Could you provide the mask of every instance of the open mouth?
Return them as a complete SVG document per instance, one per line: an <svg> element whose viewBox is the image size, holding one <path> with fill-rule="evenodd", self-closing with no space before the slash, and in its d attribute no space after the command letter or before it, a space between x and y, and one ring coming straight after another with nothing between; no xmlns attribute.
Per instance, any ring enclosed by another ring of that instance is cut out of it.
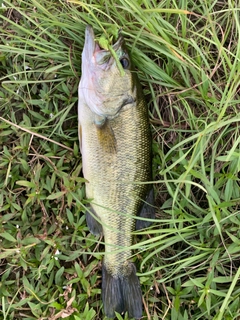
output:
<svg viewBox="0 0 240 320"><path fill-rule="evenodd" d="M95 39L95 35L93 29L89 24L86 28L85 33L85 38L84 49L85 53L88 57L88 58L92 60L92 57L94 57L97 64L101 66L101 68L106 69L114 62L114 59L110 51L103 48L102 49L98 41L98 40ZM119 35L117 40L114 44L110 44L112 48L116 53L122 45L123 41L123 36Z"/></svg>

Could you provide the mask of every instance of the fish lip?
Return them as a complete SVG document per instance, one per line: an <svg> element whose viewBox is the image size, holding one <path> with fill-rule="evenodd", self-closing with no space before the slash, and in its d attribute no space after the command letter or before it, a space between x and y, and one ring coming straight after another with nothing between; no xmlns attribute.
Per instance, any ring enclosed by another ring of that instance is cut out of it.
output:
<svg viewBox="0 0 240 320"><path fill-rule="evenodd" d="M95 54L96 53L101 52L102 54L106 53L106 55L111 55L110 51L108 50L102 49L99 45L99 44L95 39L95 35L93 29L91 25L87 25L85 31L85 35L84 50L86 55L91 59ZM121 31L120 29L116 42L113 44L112 45L113 50L116 51L121 47L124 41L124 39L122 35L121 36Z"/></svg>
<svg viewBox="0 0 240 320"><path fill-rule="evenodd" d="M123 45L124 39L121 33L121 29L118 34L118 38L117 40L112 46L114 50L115 51L119 50L119 48Z"/></svg>
<svg viewBox="0 0 240 320"><path fill-rule="evenodd" d="M96 44L94 39L95 37L94 32L92 26L88 25L87 24L85 31L85 38L84 47L84 51L87 56L92 57L96 49Z"/></svg>

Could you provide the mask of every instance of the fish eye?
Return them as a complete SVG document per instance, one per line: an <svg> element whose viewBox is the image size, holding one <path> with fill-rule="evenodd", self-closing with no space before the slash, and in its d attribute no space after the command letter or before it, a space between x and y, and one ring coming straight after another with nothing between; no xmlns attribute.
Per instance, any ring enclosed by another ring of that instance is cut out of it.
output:
<svg viewBox="0 0 240 320"><path fill-rule="evenodd" d="M129 60L125 57L121 59L120 58L120 62L123 68L124 69L128 69L130 65L130 64Z"/></svg>

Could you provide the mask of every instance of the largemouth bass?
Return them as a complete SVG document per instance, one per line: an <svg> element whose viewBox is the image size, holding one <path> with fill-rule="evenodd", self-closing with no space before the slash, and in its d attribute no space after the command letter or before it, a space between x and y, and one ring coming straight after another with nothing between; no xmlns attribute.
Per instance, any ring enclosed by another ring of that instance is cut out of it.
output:
<svg viewBox="0 0 240 320"><path fill-rule="evenodd" d="M86 198L92 199L89 212L86 213L87 224L93 234L104 234L105 252L102 268L102 296L104 308L107 317L115 317L115 312L122 313L128 312L129 317L139 319L142 315L142 297L141 290L135 267L131 260L131 254L132 232L135 226L139 229L148 225L147 221L135 220L138 214L143 217L154 218L153 209L145 203L152 202L153 193L144 182L151 181L151 138L147 107L136 74L132 70L132 64L124 44L124 38L120 35L112 47L116 54L114 58L109 50L101 49L95 38L92 28L87 26L85 34L85 42L82 54L82 74L79 86L79 103L78 107L80 148L82 155L83 173L86 180ZM124 70L124 74L120 74L119 67L116 62L117 56Z"/></svg>

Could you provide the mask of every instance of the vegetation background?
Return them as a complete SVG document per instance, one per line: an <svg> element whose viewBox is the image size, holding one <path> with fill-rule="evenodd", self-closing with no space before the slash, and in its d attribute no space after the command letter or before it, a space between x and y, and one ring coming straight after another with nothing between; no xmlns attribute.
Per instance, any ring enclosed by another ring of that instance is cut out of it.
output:
<svg viewBox="0 0 240 320"><path fill-rule="evenodd" d="M240 122L240 2L232 0L162 0L94 0L90 1L70 0L0 0L0 255L0 319L9 320L58 319L87 320L104 318L100 292L103 239L92 236L86 227L84 213L84 181L81 175L81 157L79 152L77 126L77 89L81 72L81 55L86 24L91 24L97 34L113 23L121 28L137 70L147 99L153 136L153 166L157 213L156 220L150 229L135 233L133 245L134 257L142 286L144 306L144 319L201 320L208 319L221 320L240 319L240 174Z"/></svg>

